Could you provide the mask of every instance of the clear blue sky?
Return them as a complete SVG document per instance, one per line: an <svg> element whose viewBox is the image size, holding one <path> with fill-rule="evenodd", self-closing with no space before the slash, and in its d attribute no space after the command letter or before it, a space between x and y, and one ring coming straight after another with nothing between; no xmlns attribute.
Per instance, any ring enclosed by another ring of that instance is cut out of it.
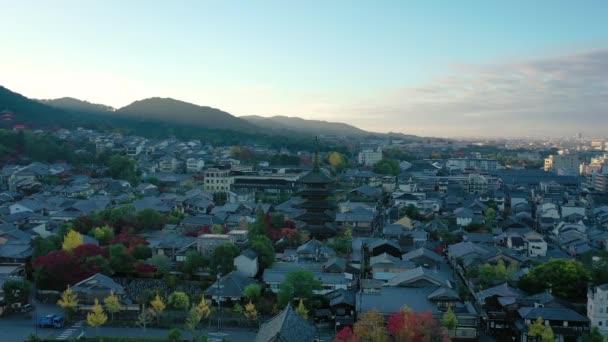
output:
<svg viewBox="0 0 608 342"><path fill-rule="evenodd" d="M400 130L405 132L454 135L460 134L435 127L440 120L424 122L426 107L403 102L403 97L414 96L411 90L429 86L435 91L449 78L492 79L487 68L503 65L508 68L546 60L549 65L570 56L608 48L608 1L300 1L39 1L0 1L2 12L2 52L0 56L0 83L31 98L48 98L69 96L119 107L141 98L154 96L173 97L198 104L218 107L237 115L287 115L348 122L379 131ZM445 115L477 116L479 112L449 113L449 108L441 108ZM459 94L457 103L471 95Z"/></svg>

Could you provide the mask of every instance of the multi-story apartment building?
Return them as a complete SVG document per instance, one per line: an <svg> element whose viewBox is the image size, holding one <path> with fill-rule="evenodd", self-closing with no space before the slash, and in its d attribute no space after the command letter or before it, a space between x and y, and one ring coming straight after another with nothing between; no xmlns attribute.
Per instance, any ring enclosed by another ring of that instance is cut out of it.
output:
<svg viewBox="0 0 608 342"><path fill-rule="evenodd" d="M211 168L204 171L204 190L210 192L225 192L231 190L231 186L234 182L234 178L230 174L230 170L222 170L215 168Z"/></svg>
<svg viewBox="0 0 608 342"><path fill-rule="evenodd" d="M498 169L499 165L498 161L494 159L476 158L456 158L452 159L448 159L446 162L446 167L452 170L456 170L475 169L483 171L494 171Z"/></svg>
<svg viewBox="0 0 608 342"><path fill-rule="evenodd" d="M358 153L358 163L362 165L369 166L373 165L382 160L383 156L382 149L379 147L375 149L369 148L364 149Z"/></svg>
<svg viewBox="0 0 608 342"><path fill-rule="evenodd" d="M590 321L591 327L597 327L603 335L608 335L608 284L604 284L596 287L589 288L587 298L588 296L587 307L587 316Z"/></svg>
<svg viewBox="0 0 608 342"><path fill-rule="evenodd" d="M204 159L200 158L188 158L186 161L186 171L189 173L196 173L201 172L205 165L205 163Z"/></svg>
<svg viewBox="0 0 608 342"><path fill-rule="evenodd" d="M544 170L548 172L552 172L560 175L569 176L578 175L580 171L580 160L578 154L569 154L565 151L561 151L556 155L552 155L548 156L545 160Z"/></svg>

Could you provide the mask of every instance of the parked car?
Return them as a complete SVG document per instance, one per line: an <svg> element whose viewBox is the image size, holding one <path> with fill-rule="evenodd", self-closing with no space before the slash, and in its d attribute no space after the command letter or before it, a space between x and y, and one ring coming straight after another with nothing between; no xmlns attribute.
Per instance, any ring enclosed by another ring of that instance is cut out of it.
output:
<svg viewBox="0 0 608 342"><path fill-rule="evenodd" d="M62 315L58 315L50 314L43 317L40 317L37 322L38 326L42 328L46 328L46 327L59 329L63 327L65 323Z"/></svg>

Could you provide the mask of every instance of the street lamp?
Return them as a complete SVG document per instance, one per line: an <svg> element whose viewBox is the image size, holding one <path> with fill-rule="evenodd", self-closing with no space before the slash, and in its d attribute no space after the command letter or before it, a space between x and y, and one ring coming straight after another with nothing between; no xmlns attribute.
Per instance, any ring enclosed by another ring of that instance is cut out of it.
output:
<svg viewBox="0 0 608 342"><path fill-rule="evenodd" d="M221 322L221 295L220 297L221 287L220 283L221 275L221 266L218 266L217 269L218 270L217 275L217 294L216 294L218 301L218 331L220 330Z"/></svg>

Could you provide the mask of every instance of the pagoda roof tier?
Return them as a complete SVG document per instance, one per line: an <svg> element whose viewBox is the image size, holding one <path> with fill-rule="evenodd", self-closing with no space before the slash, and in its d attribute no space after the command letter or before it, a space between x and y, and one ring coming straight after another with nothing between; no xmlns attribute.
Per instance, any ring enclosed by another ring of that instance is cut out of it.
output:
<svg viewBox="0 0 608 342"><path fill-rule="evenodd" d="M313 209L317 208L322 209L334 209L337 207L337 203L335 201L331 200L312 200L310 199L305 201L297 206L298 208L307 209Z"/></svg>
<svg viewBox="0 0 608 342"><path fill-rule="evenodd" d="M335 191L333 189L321 188L304 188L297 192L298 197L299 196L304 197L310 196L315 197L313 196L320 197L327 197L333 195Z"/></svg>
<svg viewBox="0 0 608 342"><path fill-rule="evenodd" d="M334 179L331 178L321 171L319 167L315 166L312 171L311 171L307 174L301 177L298 181L298 182L306 184L329 184L334 182Z"/></svg>
<svg viewBox="0 0 608 342"><path fill-rule="evenodd" d="M335 219L335 215L325 212L314 212L308 211L294 218L296 220L306 222L323 222L334 221Z"/></svg>
<svg viewBox="0 0 608 342"><path fill-rule="evenodd" d="M332 236L336 234L337 230L334 224L328 223L327 223L323 225L307 225L299 229L304 230L309 231L311 235L316 236Z"/></svg>

